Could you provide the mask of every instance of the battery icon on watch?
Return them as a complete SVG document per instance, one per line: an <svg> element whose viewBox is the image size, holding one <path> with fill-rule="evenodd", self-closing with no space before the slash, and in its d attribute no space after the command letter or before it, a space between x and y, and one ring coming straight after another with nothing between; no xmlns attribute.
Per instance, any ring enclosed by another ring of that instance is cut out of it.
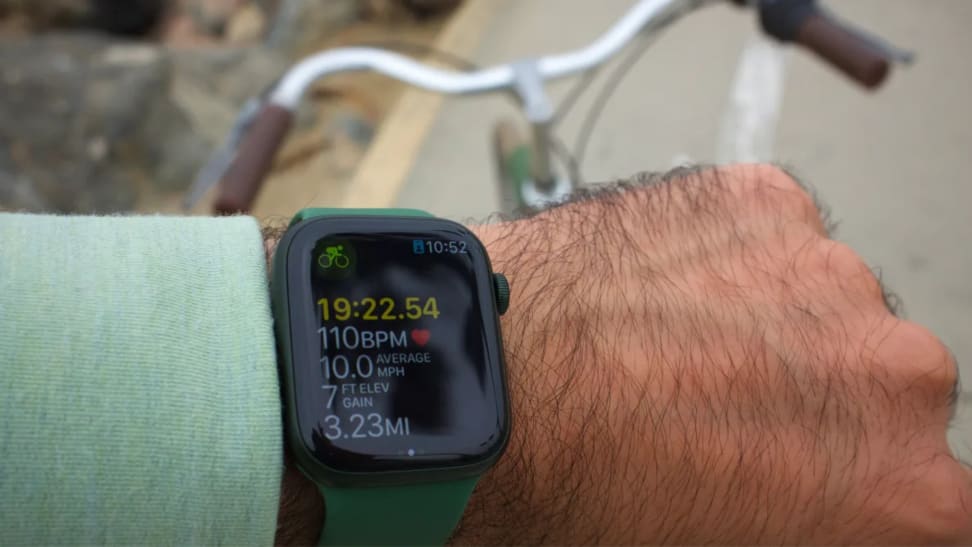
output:
<svg viewBox="0 0 972 547"><path fill-rule="evenodd" d="M425 242L422 240L415 239L417 240L413 240L413 254L419 255L421 254L425 254Z"/></svg>

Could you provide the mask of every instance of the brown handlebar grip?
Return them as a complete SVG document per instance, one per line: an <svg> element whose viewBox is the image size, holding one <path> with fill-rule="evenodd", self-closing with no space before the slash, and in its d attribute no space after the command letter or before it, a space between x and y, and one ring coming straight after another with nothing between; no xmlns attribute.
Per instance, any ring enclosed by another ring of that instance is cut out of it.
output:
<svg viewBox="0 0 972 547"><path fill-rule="evenodd" d="M814 15L807 18L798 31L796 41L814 52L850 77L869 89L877 88L887 77L891 63L869 43L831 19L821 15Z"/></svg>
<svg viewBox="0 0 972 547"><path fill-rule="evenodd" d="M217 194L213 204L213 212L219 215L229 215L249 212L266 175L271 169L274 156L289 131L292 121L291 112L275 104L267 104L262 108L249 129L233 161L218 186Z"/></svg>

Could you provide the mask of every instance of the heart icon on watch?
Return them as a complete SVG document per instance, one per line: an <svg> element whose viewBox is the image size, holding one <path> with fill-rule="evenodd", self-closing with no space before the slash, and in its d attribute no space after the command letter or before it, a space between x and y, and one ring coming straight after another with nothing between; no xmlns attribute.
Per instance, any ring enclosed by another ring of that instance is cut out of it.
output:
<svg viewBox="0 0 972 547"><path fill-rule="evenodd" d="M430 331L426 329L413 329L410 334L412 340L418 345L424 347L428 342L430 338Z"/></svg>

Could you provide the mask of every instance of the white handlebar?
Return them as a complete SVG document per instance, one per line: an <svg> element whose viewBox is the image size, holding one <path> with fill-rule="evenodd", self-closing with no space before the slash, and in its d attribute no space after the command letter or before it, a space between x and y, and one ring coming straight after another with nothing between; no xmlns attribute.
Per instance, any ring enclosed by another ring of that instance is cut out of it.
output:
<svg viewBox="0 0 972 547"><path fill-rule="evenodd" d="M712 0L641 0L596 41L584 48L562 54L543 57L538 60L540 74L545 78L554 79L583 71L603 63L619 51L643 29L649 25L692 10Z"/></svg>
<svg viewBox="0 0 972 547"><path fill-rule="evenodd" d="M307 88L318 79L333 73L361 70L372 70L426 90L447 94L468 94L488 92L512 87L514 83L514 71L511 65L501 65L471 72L459 72L433 68L407 57L383 50L370 48L343 48L312 55L296 65L283 76L270 95L270 102L292 111L296 108ZM595 42L584 48L564 54L541 57L537 62L537 71L544 80L559 78L594 67L611 57L647 25L690 10L712 0L641 0Z"/></svg>
<svg viewBox="0 0 972 547"><path fill-rule="evenodd" d="M300 62L285 74L270 95L270 102L291 110L296 107L305 91L315 80L334 73L369 69L421 88L447 94L461 94L500 89L512 85L513 71L509 66L504 65L474 72L465 73L436 69L399 54L372 48L342 48L316 54Z"/></svg>

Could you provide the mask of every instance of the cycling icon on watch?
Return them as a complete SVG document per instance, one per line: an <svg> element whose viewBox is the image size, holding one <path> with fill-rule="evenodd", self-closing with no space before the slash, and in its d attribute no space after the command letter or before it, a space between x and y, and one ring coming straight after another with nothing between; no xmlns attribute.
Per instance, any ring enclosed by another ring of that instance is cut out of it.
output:
<svg viewBox="0 0 972 547"><path fill-rule="evenodd" d="M352 241L341 238L328 237L318 241L314 248L312 256L310 257L313 274L321 278L329 280L340 280L347 279L355 275L358 268L358 258L355 246Z"/></svg>
<svg viewBox="0 0 972 547"><path fill-rule="evenodd" d="M344 245L326 246L323 252L318 258L318 265L325 270L330 270L333 268L344 270L350 266L350 259L344 253Z"/></svg>

